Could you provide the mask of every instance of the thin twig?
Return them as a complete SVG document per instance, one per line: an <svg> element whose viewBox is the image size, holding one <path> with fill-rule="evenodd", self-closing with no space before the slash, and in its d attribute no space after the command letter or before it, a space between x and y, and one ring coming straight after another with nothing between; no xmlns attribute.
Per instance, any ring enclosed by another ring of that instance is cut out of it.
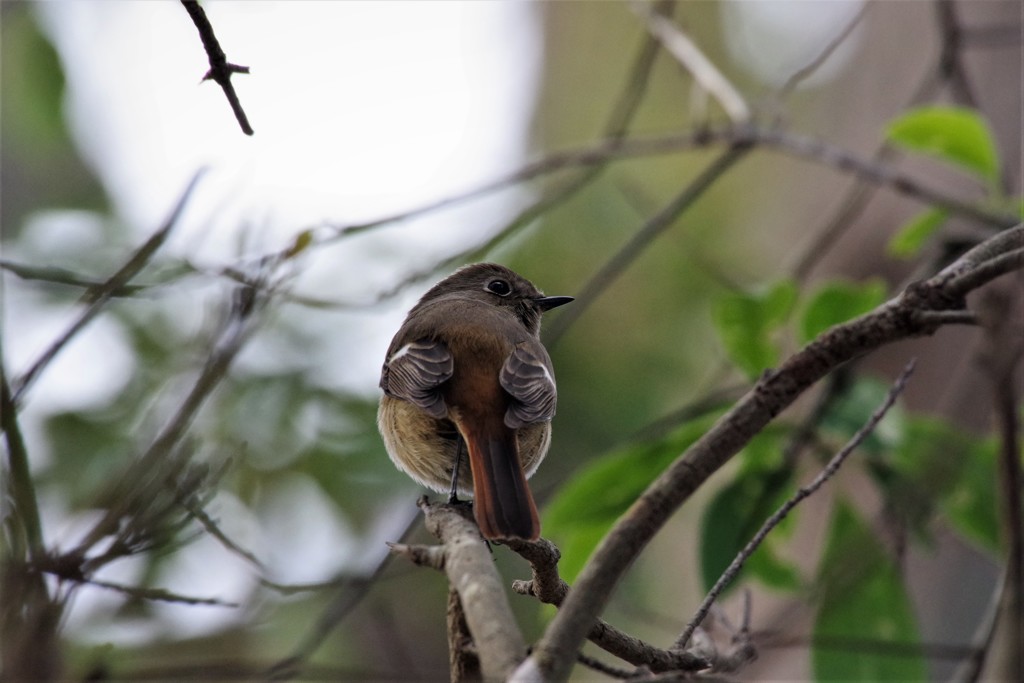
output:
<svg viewBox="0 0 1024 683"><path fill-rule="evenodd" d="M546 332L546 340L549 345L557 342L567 330L589 307L597 298L654 240L674 223L677 218L691 206L727 171L750 151L750 147L740 143L731 146L713 161L674 198L644 224L624 246L615 253L583 287L576 295L574 305L556 319Z"/></svg>
<svg viewBox="0 0 1024 683"><path fill-rule="evenodd" d="M1017 644L1024 642L1024 502L1021 497L1024 480L1021 464L1020 406L1021 392L1017 370L1020 366L1024 341L1021 337L1020 299L1002 289L992 288L983 293L981 304L986 333L980 364L988 377L993 397L993 413L999 441L997 473L1000 527L1005 558L1005 569L997 593L999 597L994 619L985 639L978 642L983 653L976 661L986 661L985 672L992 679L1024 680L1024 653ZM1021 281L1015 283L1018 295ZM978 667L975 677L982 672Z"/></svg>
<svg viewBox="0 0 1024 683"><path fill-rule="evenodd" d="M630 5L645 23L646 28L665 48L694 78L700 87L712 95L719 103L734 124L744 124L751 119L750 108L740 93L682 29L664 16L654 12L647 11L647 5L635 2Z"/></svg>
<svg viewBox="0 0 1024 683"><path fill-rule="evenodd" d="M54 341L32 365L15 383L12 400L15 405L19 403L30 386L57 355L85 326L95 318L115 294L123 291L128 282L146 266L177 224L187 203L206 169L201 169L192 178L165 222L128 260L118 271L100 285L87 291L82 297L82 302L89 304L73 324L59 338Z"/></svg>
<svg viewBox="0 0 1024 683"><path fill-rule="evenodd" d="M570 198L596 178L594 174L616 161L701 149L717 144L762 146L828 166L853 175L868 185L889 188L896 192L991 227L1004 228L1014 224L1016 217L995 213L928 187L886 163L882 158L864 159L826 142L774 129L761 129L748 124L741 127L727 126L714 129L704 128L666 136L625 138L625 120L634 111L640 95L633 89L620 103L606 137L589 146L556 152L481 186L422 206L367 222L343 225L327 223L315 226L328 234L315 240L316 244L328 244L339 239L419 217L475 199L511 186L564 170L590 169L543 193L542 197L515 217L486 242L412 274L378 297L382 301L412 284L429 277L446 266L486 252L541 215ZM859 192L826 233L831 236L860 208L867 193ZM644 53L635 69L650 68L653 58ZM329 306L335 302L311 300L310 305ZM804 259L798 269L807 267L809 259ZM815 242L820 247L828 240Z"/></svg>
<svg viewBox="0 0 1024 683"><path fill-rule="evenodd" d="M999 255L989 260L968 272L959 275L949 282L949 290L966 293L976 288L979 283L987 282L995 278L1020 269L1024 261L1024 247L1020 247L1011 251Z"/></svg>
<svg viewBox="0 0 1024 683"><path fill-rule="evenodd" d="M89 289L96 289L104 284L69 270L53 266L36 266L0 258L0 268L7 271L24 280L31 280ZM114 298L131 296L147 288L149 285L129 285L111 292L110 296Z"/></svg>
<svg viewBox="0 0 1024 683"><path fill-rule="evenodd" d="M213 80L221 87L243 132L251 136L254 132L242 107L231 80L232 76L237 73L247 74L251 71L248 66L241 66L228 62L226 56L217 39L212 26L203 9L196 0L180 0L197 29L208 57L210 68L202 80Z"/></svg>
<svg viewBox="0 0 1024 683"><path fill-rule="evenodd" d="M202 527L209 534L226 549L244 559L261 572L265 570L265 566L252 552L245 549L225 534L208 514L203 507L188 500L179 500L179 502Z"/></svg>
<svg viewBox="0 0 1024 683"><path fill-rule="evenodd" d="M323 242L414 218L491 193L510 186L560 171L576 168L603 167L617 161L671 154L723 144L737 146L762 147L831 167L840 172L850 174L872 185L888 188L898 193L969 219L981 225L1002 228L1014 225L1018 219L1010 214L997 213L931 188L880 159L863 158L825 141L775 128L765 128L747 124L742 126L725 126L650 137L606 138L588 146L556 152L482 186L427 205L361 224L320 226L328 228L331 234ZM526 216L533 216L564 200L578 189L573 181L559 191L545 196L537 211L531 208ZM525 223L517 218L510 225L515 228ZM506 234L504 228L495 239L499 239Z"/></svg>
<svg viewBox="0 0 1024 683"><path fill-rule="evenodd" d="M90 578L82 578L80 583L114 591L130 597L144 600L194 605L200 605L217 606L231 608L238 608L240 604L213 598L205 598L182 595L165 589L138 587Z"/></svg>
<svg viewBox="0 0 1024 683"><path fill-rule="evenodd" d="M845 40L851 35L853 31L862 21L870 4L864 3L856 14L842 29L813 59L790 75L786 81L775 94L775 100L780 101L788 97L797 86L801 82L810 76L828 60Z"/></svg>
<svg viewBox="0 0 1024 683"><path fill-rule="evenodd" d="M683 671L692 672L707 669L710 663L697 653L668 650L656 647L615 627L599 618L587 636L590 641L607 652L638 667L643 666L655 672L670 671ZM531 564L532 579L528 581L514 581L512 587L514 592L535 597L543 603L560 606L571 588L560 576L557 565L560 555L558 548L546 538L531 542L511 539L505 544Z"/></svg>
<svg viewBox="0 0 1024 683"><path fill-rule="evenodd" d="M942 50L938 63L940 76L949 84L955 101L959 104L977 109L977 101L963 64L962 54L963 30L958 20L954 0L939 0L934 4L942 40Z"/></svg>
<svg viewBox="0 0 1024 683"><path fill-rule="evenodd" d="M711 588L694 615L673 646L674 649L684 649L697 626L701 623L720 594L735 578L744 564L774 528L802 501L814 493L837 472L847 458L871 433L888 412L904 389L914 369L915 360L911 360L905 367L887 394L884 400L867 421L829 462L823 470L805 487L801 488L789 499L766 521L737 555Z"/></svg>
<svg viewBox="0 0 1024 683"><path fill-rule="evenodd" d="M619 680L625 680L630 678L635 674L635 670L627 670L609 665L594 657L592 657L581 652L577 656L577 661L582 665L591 670Z"/></svg>

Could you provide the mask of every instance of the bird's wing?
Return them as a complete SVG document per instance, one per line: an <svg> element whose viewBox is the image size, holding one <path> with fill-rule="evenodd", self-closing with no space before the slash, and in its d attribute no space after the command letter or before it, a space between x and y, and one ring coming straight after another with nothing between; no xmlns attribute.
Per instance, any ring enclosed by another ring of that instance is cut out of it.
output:
<svg viewBox="0 0 1024 683"><path fill-rule="evenodd" d="M447 408L439 390L440 385L452 377L453 371L453 360L448 348L441 342L428 339L420 339L406 344L400 348L387 359L382 370L380 386L387 395L406 400L419 407L435 418L444 418L447 414Z"/></svg>
<svg viewBox="0 0 1024 683"><path fill-rule="evenodd" d="M555 415L556 399L556 387L550 360L546 352L539 342L525 342L517 345L502 367L499 377L501 385L513 398L504 418L505 424L513 430L527 425L550 420Z"/></svg>

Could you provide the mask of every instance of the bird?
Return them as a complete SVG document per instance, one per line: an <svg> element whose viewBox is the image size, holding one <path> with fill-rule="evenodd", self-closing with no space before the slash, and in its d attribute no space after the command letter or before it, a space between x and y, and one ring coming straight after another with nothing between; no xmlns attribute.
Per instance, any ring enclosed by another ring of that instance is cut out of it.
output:
<svg viewBox="0 0 1024 683"><path fill-rule="evenodd" d="M539 339L542 313L573 301L569 296L545 296L530 281L504 266L488 262L464 266L428 290L410 311L387 350L380 378L381 397L377 422L387 452L396 466L422 485L440 492L449 491L451 503L460 495L473 495L473 515L484 538L496 541L512 538L535 540L541 535L537 508L527 482L548 452L557 397L554 372L549 354ZM468 471L464 464L463 451L468 457Z"/></svg>

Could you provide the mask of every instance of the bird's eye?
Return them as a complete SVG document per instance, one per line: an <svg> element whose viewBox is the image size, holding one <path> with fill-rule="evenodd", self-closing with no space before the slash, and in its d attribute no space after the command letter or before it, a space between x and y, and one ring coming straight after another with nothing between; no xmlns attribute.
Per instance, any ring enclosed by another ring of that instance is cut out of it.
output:
<svg viewBox="0 0 1024 683"><path fill-rule="evenodd" d="M511 286L506 280L496 279L487 283L486 288L489 291L503 297L511 293Z"/></svg>

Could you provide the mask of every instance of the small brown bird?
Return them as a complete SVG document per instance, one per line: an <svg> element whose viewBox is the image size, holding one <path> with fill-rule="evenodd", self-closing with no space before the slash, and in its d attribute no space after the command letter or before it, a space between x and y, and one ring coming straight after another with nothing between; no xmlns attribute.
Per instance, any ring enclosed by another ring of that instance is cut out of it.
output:
<svg viewBox="0 0 1024 683"><path fill-rule="evenodd" d="M548 450L556 400L556 385L550 357L539 339L541 313L572 301L572 297L544 296L533 284L506 267L485 262L464 267L430 289L411 310L389 347L379 383L383 391L377 422L392 461L419 483L438 491L450 490L452 499L459 493L474 495L474 515L485 539L511 538L536 539L540 531L537 510L525 478L533 474ZM460 464L464 447L468 451L469 471Z"/></svg>

